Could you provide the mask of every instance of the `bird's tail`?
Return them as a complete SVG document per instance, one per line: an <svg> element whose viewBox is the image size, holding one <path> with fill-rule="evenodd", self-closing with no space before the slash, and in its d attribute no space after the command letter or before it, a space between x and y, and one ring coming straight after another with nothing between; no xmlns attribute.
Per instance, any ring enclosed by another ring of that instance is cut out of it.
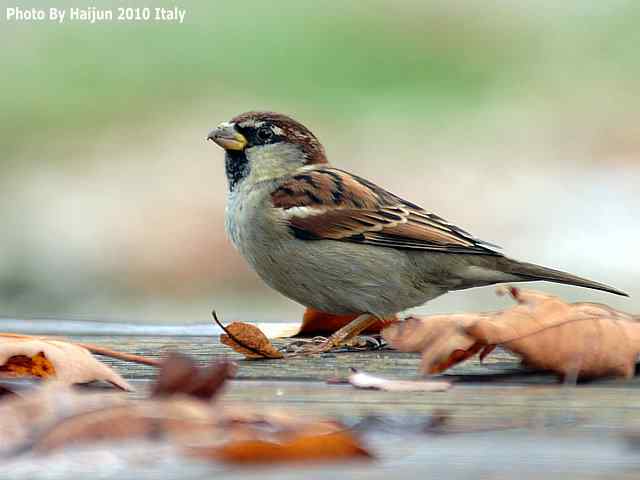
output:
<svg viewBox="0 0 640 480"><path fill-rule="evenodd" d="M503 257L508 263L504 271L522 278L522 281L546 281L577 286L599 290L623 296L629 296L627 293L610 286L561 271L524 262L520 262Z"/></svg>

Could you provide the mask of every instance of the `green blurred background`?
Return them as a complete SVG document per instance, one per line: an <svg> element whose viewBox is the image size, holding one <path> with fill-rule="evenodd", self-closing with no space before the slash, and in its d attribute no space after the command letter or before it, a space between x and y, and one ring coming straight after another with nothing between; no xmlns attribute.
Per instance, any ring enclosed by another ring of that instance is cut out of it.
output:
<svg viewBox="0 0 640 480"><path fill-rule="evenodd" d="M564 269L638 293L638 263L640 159L640 3L632 1L386 1L212 1L179 2L187 11L185 24L118 22L95 24L6 21L2 8L0 99L0 315L11 317L61 317L146 322L206 322L213 306L228 320L298 320L303 308L266 288L244 264L224 236L223 219L226 190L221 151L203 139L214 125L248 109L270 109L292 114L318 134L334 163L379 183L502 247L512 256ZM423 313L503 306L487 288L447 295L416 311ZM640 310L639 294L629 300L573 288L547 285L542 288L571 298L604 301L627 310ZM95 7L112 8L126 3L94 3ZM21 7L42 6L42 2L21 2ZM151 6L173 7L172 3L154 2ZM56 7L88 4L60 2ZM127 6L146 6L132 0Z"/></svg>

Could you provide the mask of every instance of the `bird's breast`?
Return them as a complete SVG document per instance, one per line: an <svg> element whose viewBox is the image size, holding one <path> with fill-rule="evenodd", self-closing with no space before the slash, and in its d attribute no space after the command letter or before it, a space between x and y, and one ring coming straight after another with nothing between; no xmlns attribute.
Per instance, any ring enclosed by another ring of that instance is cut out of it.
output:
<svg viewBox="0 0 640 480"><path fill-rule="evenodd" d="M240 191L229 195L226 211L226 231L233 244L252 266L256 268L263 258L268 256L275 249L277 250L281 242L287 239L290 235L285 227L277 217L277 212L270 203L270 197L261 191Z"/></svg>

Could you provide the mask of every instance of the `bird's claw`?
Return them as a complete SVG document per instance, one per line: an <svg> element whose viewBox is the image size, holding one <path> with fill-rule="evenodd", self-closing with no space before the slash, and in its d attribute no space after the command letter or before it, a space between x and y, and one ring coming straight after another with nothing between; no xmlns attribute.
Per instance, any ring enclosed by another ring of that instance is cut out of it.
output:
<svg viewBox="0 0 640 480"><path fill-rule="evenodd" d="M349 352L378 350L385 347L386 344L380 335L358 336L341 342L338 338L318 336L310 339L299 339L285 346L283 351L287 353L292 353L298 355L307 355L327 353L334 350Z"/></svg>

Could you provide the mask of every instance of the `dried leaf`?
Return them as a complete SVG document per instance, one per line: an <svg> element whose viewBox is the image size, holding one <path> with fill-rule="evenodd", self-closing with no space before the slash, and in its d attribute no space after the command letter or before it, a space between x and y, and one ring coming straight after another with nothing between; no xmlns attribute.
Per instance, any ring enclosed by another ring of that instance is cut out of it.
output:
<svg viewBox="0 0 640 480"><path fill-rule="evenodd" d="M640 351L640 324L630 315L601 304L589 303L579 303L569 304L554 296L523 290L512 289L512 294L518 303L516 307L468 326L467 332L480 342L489 345L499 345L521 356L526 364L536 368L554 371L562 376L575 376L579 378L591 378L611 376L633 377L637 358Z"/></svg>
<svg viewBox="0 0 640 480"><path fill-rule="evenodd" d="M37 452L48 452L61 448L66 448L76 445L87 445L98 442L110 442L156 436L160 433L157 425L144 415L139 405L122 405L94 411L80 413L69 418L64 419L39 436L31 448Z"/></svg>
<svg viewBox="0 0 640 480"><path fill-rule="evenodd" d="M156 397L169 396L176 393L182 392L190 383L192 378L197 375L197 366L193 360L189 356L177 353L170 353L161 366L154 383L151 388L151 397Z"/></svg>
<svg viewBox="0 0 640 480"><path fill-rule="evenodd" d="M83 348L94 354L108 357L130 362L153 366L159 366L163 362L158 359L146 357L140 355L124 352L114 350L105 346L85 343L73 342L68 342ZM0 333L0 338L26 339L55 340L54 338L40 336L36 336L12 333L8 333Z"/></svg>
<svg viewBox="0 0 640 480"><path fill-rule="evenodd" d="M103 443L134 441L166 442L186 453L224 462L245 464L311 461L341 461L349 459L370 457L368 453L345 427L337 422L293 414L290 410L276 410L248 404L243 405L204 401L209 399L211 387L201 388L198 381L191 385L187 373L195 371L209 386L211 378L219 379L219 375L210 375L222 364L197 369L188 358L173 355L167 363L154 390L165 397L145 400L135 400L128 396L79 392L55 383L21 398L10 398L0 402L0 455L15 454L30 449L36 453L47 453L61 449Z"/></svg>
<svg viewBox="0 0 640 480"><path fill-rule="evenodd" d="M609 376L620 376L629 378L634 375L636 360L640 351L640 323L632 316L601 304L587 303L569 304L556 297L538 292L510 288L509 291L519 304L501 312L474 314L450 315L409 319L408 323L400 326L394 325L385 330L383 335L392 346L404 351L421 351L423 356L422 370L431 373L441 371L479 352L485 357L497 344L521 356L526 364L539 369L551 370L562 376L575 376L579 378L591 378Z"/></svg>
<svg viewBox="0 0 640 480"><path fill-rule="evenodd" d="M345 426L335 422L310 418L293 414L289 411L272 410L250 405L216 405L186 396L173 396L165 399L137 400L127 399L123 402L92 409L80 408L75 415L61 416L57 422L55 417L45 424L38 422L39 429L33 428L21 437L31 440L31 449L40 453L47 453L63 448L100 443L109 443L135 440L166 441L190 454L220 461L239 463L254 463L296 461L304 459L323 460L339 460L367 454L355 438L345 431ZM66 403L84 407L83 403L67 398Z"/></svg>
<svg viewBox="0 0 640 480"><path fill-rule="evenodd" d="M235 464L259 464L315 462L332 462L371 458L370 453L362 447L356 438L349 431L339 431L326 434L306 435L300 435L284 441L252 440L237 441L215 448L193 448L188 452L194 456Z"/></svg>
<svg viewBox="0 0 640 480"><path fill-rule="evenodd" d="M0 373L6 377L27 377L29 376L41 378L47 378L55 376L55 368L42 352L39 352L32 357L24 355L16 355L9 357L3 365L0 365Z"/></svg>
<svg viewBox="0 0 640 480"><path fill-rule="evenodd" d="M241 353L248 359L271 358L271 359L284 358L283 354L277 350L260 329L251 324L240 322L234 322L224 327L227 333L220 335L220 342L230 347L237 352Z"/></svg>
<svg viewBox="0 0 640 480"><path fill-rule="evenodd" d="M13 377L22 377L27 376L43 378L53 378L67 384L86 383L99 380L108 382L115 386L124 390L131 391L132 387L118 374L108 366L95 359L87 349L73 343L56 340L33 337L21 337L0 335L0 374Z"/></svg>
<svg viewBox="0 0 640 480"><path fill-rule="evenodd" d="M205 400L210 400L220 391L227 379L234 376L236 368L233 363L224 361L215 363L200 369L190 357L176 353L172 353L166 358L161 367L152 389L151 397L164 397L179 394L184 394Z"/></svg>
<svg viewBox="0 0 640 480"><path fill-rule="evenodd" d="M349 377L349 383L356 388L381 390L391 392L438 392L445 391L451 388L451 383L446 381L415 381L391 380L371 375L360 371L355 370Z"/></svg>
<svg viewBox="0 0 640 480"><path fill-rule="evenodd" d="M81 413L62 420L39 435L33 444L32 449L38 452L49 452L62 448L101 442L118 442L130 440L145 440L156 441L163 439L179 444L185 441L194 441L221 435L215 413L207 403L186 397L176 398L165 400L130 401L124 404Z"/></svg>
<svg viewBox="0 0 640 480"><path fill-rule="evenodd" d="M390 326L383 330L383 337L392 347L405 352L415 352L422 353L421 367L424 372L431 374L439 373L473 356L485 347L467 334L464 328L477 320L478 314L460 314L458 315L441 315L421 318L415 317L409 317L404 321Z"/></svg>

